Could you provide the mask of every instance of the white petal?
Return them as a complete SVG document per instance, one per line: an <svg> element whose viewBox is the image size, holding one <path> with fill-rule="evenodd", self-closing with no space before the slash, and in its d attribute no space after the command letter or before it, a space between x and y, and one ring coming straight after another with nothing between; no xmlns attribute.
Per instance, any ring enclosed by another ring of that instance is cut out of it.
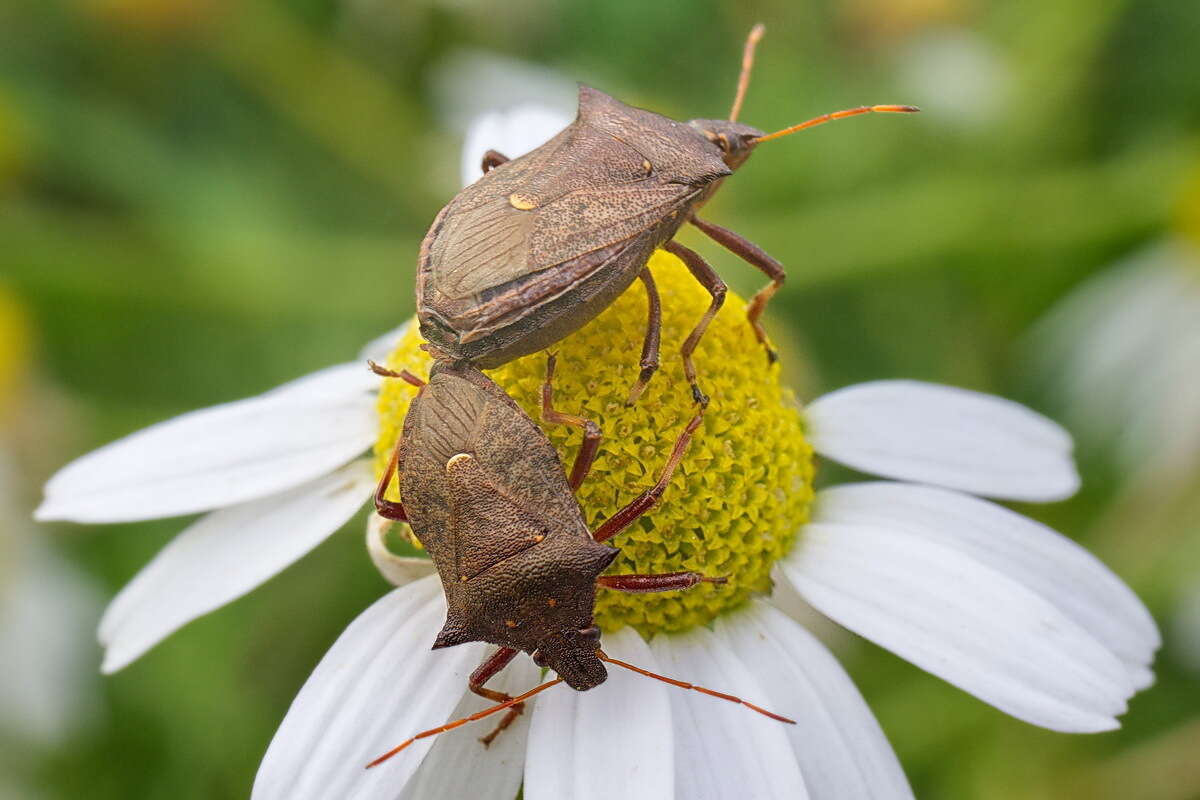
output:
<svg viewBox="0 0 1200 800"><path fill-rule="evenodd" d="M767 708L796 720L796 725L784 726L812 800L893 800L913 795L894 752L879 725L849 677L825 647L787 615L763 602L755 602L747 612L719 619L714 627L717 635L766 690Z"/></svg>
<svg viewBox="0 0 1200 800"><path fill-rule="evenodd" d="M41 520L62 519L83 522L121 522L193 513L262 497L288 489L336 469L363 451L374 440L377 424L373 391L379 380L361 363L332 367L297 380L258 397L191 412L143 430L89 453L61 469L45 486L45 499L34 515Z"/></svg>
<svg viewBox="0 0 1200 800"><path fill-rule="evenodd" d="M572 117L568 114L538 105L526 104L500 111L490 111L473 120L468 128L463 148L461 168L463 185L470 185L482 176L481 164L484 154L489 150L495 150L508 157L514 159L534 149L549 140L571 122Z"/></svg>
<svg viewBox="0 0 1200 800"><path fill-rule="evenodd" d="M366 540L368 553L372 561L383 577L395 586L400 586L432 574L435 570L432 559L424 557L408 557L395 555L387 547L384 536L393 524L404 525L406 523L394 523L372 512L368 517L366 529Z"/></svg>
<svg viewBox="0 0 1200 800"><path fill-rule="evenodd" d="M445 617L445 604L438 579L432 576L392 591L360 615L340 636L301 689L267 750L255 781L251 798L289 800L395 800L437 738L423 738L384 764L368 770L365 765L414 734L447 723L472 670L478 665L486 648L478 642L434 651L429 648Z"/></svg>
<svg viewBox="0 0 1200 800"><path fill-rule="evenodd" d="M434 108L445 125L457 130L465 130L477 117L488 112L525 105L536 105L559 111L569 117L574 114L577 102L578 85L572 78L543 66L479 50L456 50L435 65L430 76Z"/></svg>
<svg viewBox="0 0 1200 800"><path fill-rule="evenodd" d="M670 800L675 796L671 709L666 685L609 664L607 682L583 693L559 686L540 696L535 704L526 761L524 797L529 800ZM638 634L629 628L604 637L604 650L611 656L657 672L655 660Z"/></svg>
<svg viewBox="0 0 1200 800"><path fill-rule="evenodd" d="M94 674L95 652L88 633L94 626L103 598L89 579L51 549L49 539L28 536L18 526L33 526L22 517L9 516L0 508L0 546L4 559L0 584L0 682L0 735L9 742L49 749L64 746L81 725L99 709L98 677ZM0 474L0 495L7 494L3 479L9 476ZM4 471L4 454L0 452L0 473ZM0 505L8 499L0 496Z"/></svg>
<svg viewBox="0 0 1200 800"><path fill-rule="evenodd" d="M303 556L355 515L375 485L368 462L353 462L334 473L281 494L211 512L184 530L126 585L109 606L101 622L99 636L106 649L102 670L111 673L124 667L181 626L244 595Z"/></svg>
<svg viewBox="0 0 1200 800"><path fill-rule="evenodd" d="M366 344L360 351L360 357L364 362L370 360L382 363L387 358L414 323L414 318L410 318L399 326L377 337Z"/></svg>
<svg viewBox="0 0 1200 800"><path fill-rule="evenodd" d="M1071 496L1078 488L1079 480L1071 454L1071 437L1054 422L1012 401L967 390L912 381L874 381L842 389L817 399L805 410L813 447L824 456L864 472L963 490L971 493L1014 500L1049 501Z"/></svg>
<svg viewBox="0 0 1200 800"><path fill-rule="evenodd" d="M1094 732L1119 727L1116 718L1134 689L1123 663L1075 622L1028 588L958 549L911 533L870 525L811 523L803 528L801 541L783 563L784 573L814 606L846 627L1004 711L1027 722L1065 732Z"/></svg>
<svg viewBox="0 0 1200 800"><path fill-rule="evenodd" d="M819 493L813 521L837 524L866 525L903 532L951 547L1017 581L1047 600L1125 662L1132 676L1144 684L1147 670L1161 641L1154 619L1134 593L1095 556L1052 529L993 503L946 490L889 482L836 486Z"/></svg>
<svg viewBox="0 0 1200 800"><path fill-rule="evenodd" d="M779 798L803 799L809 797L785 729L789 726L741 706L692 691L672 690L670 695L675 733L675 768L677 796L691 800L775 800ZM737 696L766 708L771 698L734 652L704 627L682 635L659 635L650 643L664 675Z"/></svg>
<svg viewBox="0 0 1200 800"><path fill-rule="evenodd" d="M531 711L529 707L486 748L478 739L490 731L498 716L437 736L433 747L403 791L400 800L427 800L431 798L470 798L474 800L514 800L521 786ZM503 671L488 683L488 687L516 696L536 686L540 679L540 672L528 655L521 653ZM494 703L468 691L449 717L456 719L470 715Z"/></svg>

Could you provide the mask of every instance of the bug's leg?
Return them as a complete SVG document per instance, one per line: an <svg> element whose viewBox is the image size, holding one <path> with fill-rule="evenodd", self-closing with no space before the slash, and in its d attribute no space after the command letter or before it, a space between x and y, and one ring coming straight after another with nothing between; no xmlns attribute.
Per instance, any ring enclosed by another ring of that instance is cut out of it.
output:
<svg viewBox="0 0 1200 800"><path fill-rule="evenodd" d="M388 488L396 471L401 444L399 439L393 450L387 466L377 486L374 498L376 512L382 517L389 520L401 522L408 522L407 513L402 503L389 500L385 497Z"/></svg>
<svg viewBox="0 0 1200 800"><path fill-rule="evenodd" d="M409 519L402 503L391 501L385 498L387 489L396 472L400 449L400 440L397 440L387 466L378 484L374 497L374 501L377 513L386 519L406 523ZM382 366L368 359L369 368L376 374L384 377L401 379L420 389L427 385L424 381L407 370L395 371Z"/></svg>
<svg viewBox="0 0 1200 800"><path fill-rule="evenodd" d="M748 319L760 344L766 349L768 359L772 364L777 358L777 353L770 344L760 318L768 302L783 285L786 275L783 265L749 240L734 232L718 225L701 220L693 216L691 220L692 224L715 241L763 272L770 278L771 283L761 289L751 298L746 308Z"/></svg>
<svg viewBox="0 0 1200 800"><path fill-rule="evenodd" d="M487 658L469 677L469 688L474 693L495 702L506 702L512 699L508 694L484 687L486 683L512 661L518 652L515 648L501 647ZM512 706L501 719L493 731L479 740L487 747L501 731L510 726L517 716L521 714L524 707L523 703Z"/></svg>
<svg viewBox="0 0 1200 800"><path fill-rule="evenodd" d="M497 151L489 149L485 154L482 160L482 170L484 174L501 165L509 161L510 159Z"/></svg>
<svg viewBox="0 0 1200 800"><path fill-rule="evenodd" d="M599 426L592 420L558 411L553 406L553 391L552 384L556 363L556 356L550 353L547 359L546 376L542 386L541 401L541 416L543 421L555 424L564 424L582 428L584 440L576 456L568 481L572 491L576 491L585 479L595 460L602 436Z"/></svg>
<svg viewBox="0 0 1200 800"><path fill-rule="evenodd" d="M392 370L377 363L372 360L368 360L368 367L374 373L382 377L393 378L398 378L418 388L425 386L426 382L413 374L406 369L398 371Z"/></svg>
<svg viewBox="0 0 1200 800"><path fill-rule="evenodd" d="M593 539L598 542L603 542L618 534L657 504L665 491L689 444L694 433L703 420L703 407L692 418L678 438L659 479L654 486L644 492L601 524L593 533Z"/></svg>
<svg viewBox="0 0 1200 800"><path fill-rule="evenodd" d="M625 574L598 577L596 582L598 586L628 593L647 593L687 589L702 583L725 584L728 577L707 577L694 572L676 572L660 574Z"/></svg>
<svg viewBox="0 0 1200 800"><path fill-rule="evenodd" d="M641 370L626 402L627 407L635 404L659 365L659 357L661 333L661 301L652 274L647 266L639 275L646 289L648 305L648 318L646 335L644 340L640 364Z"/></svg>
<svg viewBox="0 0 1200 800"><path fill-rule="evenodd" d="M726 285L712 268L699 254L676 242L670 241L663 245L665 249L677 256L685 263L691 273L713 297L709 307L687 338L681 349L684 365L685 376L690 383L694 400L703 408L708 404L708 397L700 391L696 378L696 370L692 359L692 355L711 321L722 306L727 292Z"/></svg>

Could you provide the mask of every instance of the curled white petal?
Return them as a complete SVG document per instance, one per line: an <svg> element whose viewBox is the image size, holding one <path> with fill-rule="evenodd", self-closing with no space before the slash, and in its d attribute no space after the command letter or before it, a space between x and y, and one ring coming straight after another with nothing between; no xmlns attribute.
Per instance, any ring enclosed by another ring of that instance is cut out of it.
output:
<svg viewBox="0 0 1200 800"><path fill-rule="evenodd" d="M481 659L485 648L478 643L431 651L430 646L445 617L445 604L438 579L432 576L392 591L363 612L339 637L301 689L266 752L254 784L252 800L394 800L418 768L437 737L422 739L377 768L365 769L366 764L414 734L446 723L462 696L470 673Z"/></svg>
<svg viewBox="0 0 1200 800"><path fill-rule="evenodd" d="M188 413L145 429L76 459L53 476L45 486L45 499L34 515L41 520L59 519L93 523L130 521L189 514L263 497L297 486L342 466L364 450L374 440L377 424L373 393L379 382L360 362L328 368L253 398Z"/></svg>
<svg viewBox="0 0 1200 800"><path fill-rule="evenodd" d="M846 627L1019 719L1062 732L1095 732L1114 728L1134 688L1125 665L1082 627L1027 586L945 542L871 524L817 523L807 525L795 550L782 562L784 574L815 607Z"/></svg>
<svg viewBox="0 0 1200 800"><path fill-rule="evenodd" d="M914 381L894 380L866 383L841 389L817 399L805 410L811 444L821 455L870 474L958 489L980 495L1025 501L1049 501L1068 497L1078 489L1079 480L1072 457L1072 442L1068 433L1052 421L1016 403L997 397L962 389Z"/></svg>
<svg viewBox="0 0 1200 800"><path fill-rule="evenodd" d="M111 673L124 667L181 626L244 595L303 556L354 516L372 490L373 480L369 464L361 460L321 478L280 494L218 510L195 522L176 537L126 585L109 606L100 624L99 637L106 649L102 669Z"/></svg>
<svg viewBox="0 0 1200 800"><path fill-rule="evenodd" d="M998 505L952 491L892 482L879 482L836 486L819 493L813 521L835 524L864 524L894 530L949 546L1027 586L1068 616L1124 661L1136 683L1148 686L1147 668L1162 640L1153 619L1136 595L1094 555L1052 529Z"/></svg>
<svg viewBox="0 0 1200 800"><path fill-rule="evenodd" d="M734 797L761 800L788 798L799 800L808 797L799 766L782 723L735 704L691 691L672 690L669 695L675 724L675 766L676 796L695 800L723 800ZM738 656L706 628L698 628L683 635L657 635L650 644L663 674L717 691L733 694L761 706L768 706L769 694Z"/></svg>
<svg viewBox="0 0 1200 800"><path fill-rule="evenodd" d="M524 797L528 800L658 800L675 797L672 718L667 685L609 665L607 682L586 692L575 692L562 685L536 698L526 761ZM657 664L639 634L627 628L604 637L604 649L611 656L655 671Z"/></svg>
<svg viewBox="0 0 1200 800"><path fill-rule="evenodd" d="M366 531L366 541L368 553L372 561L383 577L395 586L401 586L432 574L435 569L431 558L398 556L389 550L384 537L393 524L405 525L405 523L394 523L373 513L368 516Z"/></svg>
<svg viewBox="0 0 1200 800"><path fill-rule="evenodd" d="M715 633L751 673L766 692L767 707L795 720L797 724L784 727L811 799L816 800L901 800L913 796L898 760L879 725L853 683L830 652L796 622L768 604L756 601L748 611L716 621Z"/></svg>

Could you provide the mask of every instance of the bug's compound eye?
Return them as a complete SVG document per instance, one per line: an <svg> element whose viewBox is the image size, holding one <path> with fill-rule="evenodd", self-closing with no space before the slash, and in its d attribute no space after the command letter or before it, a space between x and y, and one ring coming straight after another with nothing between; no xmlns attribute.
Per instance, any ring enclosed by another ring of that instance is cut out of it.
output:
<svg viewBox="0 0 1200 800"><path fill-rule="evenodd" d="M542 650L538 649L531 654L532 661L539 667L545 668L549 666L548 660Z"/></svg>
<svg viewBox="0 0 1200 800"><path fill-rule="evenodd" d="M592 625L579 630L579 634L582 639L594 642L599 642L601 635L601 631L599 627L595 625Z"/></svg>
<svg viewBox="0 0 1200 800"><path fill-rule="evenodd" d="M723 152L728 153L731 151L731 144L726 134L721 133L716 135L716 142Z"/></svg>

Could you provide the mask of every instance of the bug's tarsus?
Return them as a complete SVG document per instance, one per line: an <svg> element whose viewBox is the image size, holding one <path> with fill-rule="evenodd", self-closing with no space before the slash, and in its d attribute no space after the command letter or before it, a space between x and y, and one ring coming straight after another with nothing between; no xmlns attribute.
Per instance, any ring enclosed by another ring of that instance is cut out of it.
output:
<svg viewBox="0 0 1200 800"><path fill-rule="evenodd" d="M481 166L483 174L486 174L495 168L511 160L509 157L490 148L483 156Z"/></svg>
<svg viewBox="0 0 1200 800"><path fill-rule="evenodd" d="M678 438L660 477L654 486L644 492L610 517L593 532L593 539L598 542L603 542L618 534L656 505L664 493L690 442L693 435L703 420L704 411L702 407L694 415Z"/></svg>
<svg viewBox="0 0 1200 800"><path fill-rule="evenodd" d="M598 650L597 655L601 661L625 668L636 673L665 682L682 689L695 691L713 697L742 705L772 719L789 724L795 724L794 720L772 712L736 696L703 687L684 681L668 677L607 656L602 650Z"/></svg>
<svg viewBox="0 0 1200 800"><path fill-rule="evenodd" d="M754 25L749 34L744 46L741 67L734 101L728 118L732 122L737 120L747 91L754 60L756 46L761 39L765 32L765 27L761 22Z"/></svg>
<svg viewBox="0 0 1200 800"><path fill-rule="evenodd" d="M391 750L375 759L366 765L366 770L375 767L396 755L418 740L445 732L484 718L500 711L522 703L537 694L563 682L563 678L557 678L541 684L522 694L476 713L435 728L424 731L409 738Z"/></svg>
<svg viewBox="0 0 1200 800"><path fill-rule="evenodd" d="M806 121L751 140L757 144L786 136L796 132L828 122L867 113L915 113L921 111L918 107L907 105L875 105L860 107L827 113L813 118Z"/></svg>
<svg viewBox="0 0 1200 800"><path fill-rule="evenodd" d="M564 424L580 428L584 435L584 440L576 456L568 481L572 491L577 491L582 484L594 463L602 437L601 431L597 423L589 419L556 410L553 406L553 390L552 383L556 365L556 353L549 353L547 357L546 375L541 390L541 414L543 421L554 424Z"/></svg>
<svg viewBox="0 0 1200 800"><path fill-rule="evenodd" d="M654 373L658 370L660 362L661 318L661 302L651 270L646 266L639 275L647 293L648 312L647 329L641 356L639 377L631 389L625 405L632 406L637 402Z"/></svg>
<svg viewBox="0 0 1200 800"><path fill-rule="evenodd" d="M406 369L396 371L383 366L372 360L368 360L368 368L374 373L382 377L401 379L410 384L418 388L425 386L425 381L416 376Z"/></svg>
<svg viewBox="0 0 1200 800"><path fill-rule="evenodd" d="M512 699L511 695L485 687L486 682L497 674L512 661L519 651L510 647L500 647L490 656L471 674L468 684L470 691L494 702L506 702ZM524 704L518 703L508 709L495 728L488 734L480 738L480 742L486 747L524 711Z"/></svg>

